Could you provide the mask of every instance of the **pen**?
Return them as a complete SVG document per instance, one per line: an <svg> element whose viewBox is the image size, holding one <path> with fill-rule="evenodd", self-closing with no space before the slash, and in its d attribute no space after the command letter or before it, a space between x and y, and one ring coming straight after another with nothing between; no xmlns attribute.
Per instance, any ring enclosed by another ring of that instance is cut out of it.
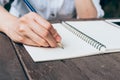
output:
<svg viewBox="0 0 120 80"><path fill-rule="evenodd" d="M27 7L33 12L37 13L37 12L34 8L30 3L28 0L23 0ZM60 48L64 49L63 45L61 43L57 43L57 44Z"/></svg>
<svg viewBox="0 0 120 80"><path fill-rule="evenodd" d="M23 0L26 5L32 12L36 12L37 14L37 12L29 2L28 0Z"/></svg>
<svg viewBox="0 0 120 80"><path fill-rule="evenodd" d="M64 49L63 44L61 43L57 43L57 44L60 48Z"/></svg>

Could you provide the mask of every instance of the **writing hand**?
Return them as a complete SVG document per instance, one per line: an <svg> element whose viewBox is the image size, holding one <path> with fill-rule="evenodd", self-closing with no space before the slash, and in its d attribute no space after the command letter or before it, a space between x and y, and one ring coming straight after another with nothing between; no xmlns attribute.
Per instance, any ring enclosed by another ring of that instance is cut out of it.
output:
<svg viewBox="0 0 120 80"><path fill-rule="evenodd" d="M29 45L36 46L41 46L46 47L50 46L51 47L55 47L57 46L57 42L60 42L61 41L61 37L60 36L57 32L48 21L47 21L37 14L33 12L31 12L27 14L20 18L9 18L10 20L5 26L5 28L3 28L3 32L5 32L13 41Z"/></svg>

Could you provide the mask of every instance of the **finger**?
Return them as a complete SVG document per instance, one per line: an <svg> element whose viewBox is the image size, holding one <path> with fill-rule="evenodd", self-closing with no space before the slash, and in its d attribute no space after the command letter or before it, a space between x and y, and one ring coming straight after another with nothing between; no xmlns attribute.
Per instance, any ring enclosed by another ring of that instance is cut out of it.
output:
<svg viewBox="0 0 120 80"><path fill-rule="evenodd" d="M39 45L30 39L26 37L24 37L24 41L23 39L21 43L25 44L26 45L38 47L40 47L40 45Z"/></svg>
<svg viewBox="0 0 120 80"><path fill-rule="evenodd" d="M54 28L52 28L49 30L57 42L61 42L61 37L58 33Z"/></svg>
<svg viewBox="0 0 120 80"><path fill-rule="evenodd" d="M48 42L43 39L30 29L30 26L24 26L26 25L22 26L21 26L19 30L21 33L18 33L21 35L25 37L29 37L29 39L30 39L38 44L38 45L48 47L50 45L47 43Z"/></svg>
<svg viewBox="0 0 120 80"><path fill-rule="evenodd" d="M30 21L31 28L34 32L40 36L45 40L46 40L51 47L56 47L57 46L56 41L49 31L46 30L43 26L32 21L31 23Z"/></svg>
<svg viewBox="0 0 120 80"><path fill-rule="evenodd" d="M22 43L26 45L38 47L42 46L43 47L47 47L49 46L44 46L36 43L36 42L32 40L28 37L27 36L23 36L17 35L17 37L15 41L15 42L20 43Z"/></svg>
<svg viewBox="0 0 120 80"><path fill-rule="evenodd" d="M20 35L16 32L12 32L12 33L7 34L13 41L17 43L21 43L34 46L38 46L38 44L36 44L36 43L32 41L27 39L24 37Z"/></svg>
<svg viewBox="0 0 120 80"><path fill-rule="evenodd" d="M49 31L51 31L49 32L53 35L51 36L54 36L55 40L58 42L62 41L61 40L61 37L60 36L50 23L43 18L37 14L33 14L36 16L34 16L34 20L40 25L44 26L44 28L45 28Z"/></svg>

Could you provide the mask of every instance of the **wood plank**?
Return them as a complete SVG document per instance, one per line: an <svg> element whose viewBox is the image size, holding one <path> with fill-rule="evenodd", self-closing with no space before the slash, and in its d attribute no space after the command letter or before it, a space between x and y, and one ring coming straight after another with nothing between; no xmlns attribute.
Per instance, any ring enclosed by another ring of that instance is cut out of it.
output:
<svg viewBox="0 0 120 80"><path fill-rule="evenodd" d="M17 57L14 49L13 46L10 41L9 38L2 33L0 33L0 80L27 80L27 77L26 77L24 72L22 68L20 63L19 62L18 58Z"/></svg>
<svg viewBox="0 0 120 80"><path fill-rule="evenodd" d="M21 44L15 44L16 49L18 54L25 69L27 74L28 74L30 80L89 80L89 78L83 73L81 71L76 65L77 64L72 63L68 65L67 66L64 60L62 61L57 61L41 62L36 62L38 63L33 62L32 58L30 56L25 49Z"/></svg>
<svg viewBox="0 0 120 80"><path fill-rule="evenodd" d="M113 53L111 54L107 54L96 56L86 57L79 59L81 58L73 59L72 58L72 62L76 64L77 68L78 66L80 70L84 73L85 73L85 74L89 79L90 80L119 80L120 78L119 74L120 76L120 53ZM67 61L66 64L68 63Z"/></svg>

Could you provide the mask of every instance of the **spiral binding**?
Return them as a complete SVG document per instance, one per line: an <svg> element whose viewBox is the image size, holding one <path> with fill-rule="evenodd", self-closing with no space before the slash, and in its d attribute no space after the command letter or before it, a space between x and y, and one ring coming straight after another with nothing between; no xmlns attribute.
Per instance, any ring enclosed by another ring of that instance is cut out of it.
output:
<svg viewBox="0 0 120 80"><path fill-rule="evenodd" d="M100 51L105 51L106 47L106 46L101 43L97 41L91 37L85 34L74 27L69 24L65 22L62 22L62 23L64 26L66 28L74 34L76 35L83 40L94 47L95 48L99 50Z"/></svg>

